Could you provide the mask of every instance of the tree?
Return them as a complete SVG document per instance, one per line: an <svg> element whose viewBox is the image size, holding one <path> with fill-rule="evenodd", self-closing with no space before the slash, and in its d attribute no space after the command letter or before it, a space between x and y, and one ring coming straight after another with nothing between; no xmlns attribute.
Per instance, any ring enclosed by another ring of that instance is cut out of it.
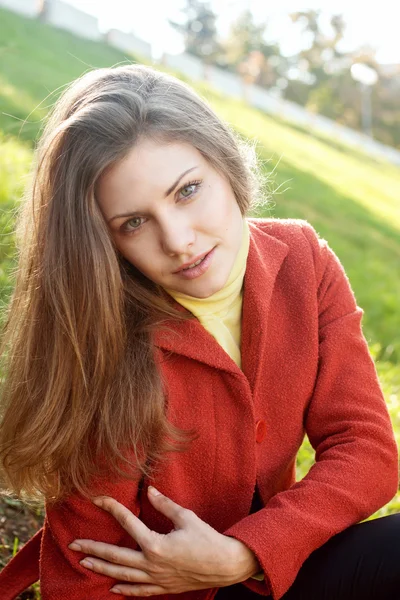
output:
<svg viewBox="0 0 400 600"><path fill-rule="evenodd" d="M330 35L324 32L321 26L321 11L311 10L307 10L290 13L291 22L300 24L303 28L303 32L307 34L310 39L310 43L308 47L302 49L296 59L300 58L307 67L307 72L311 75L310 82L312 87L316 88L323 82L327 81L331 77L333 73L338 73L344 68L348 67L348 55L339 51L337 47L339 43L343 38L345 30L345 23L342 15L331 15L329 21L333 33Z"/></svg>
<svg viewBox="0 0 400 600"><path fill-rule="evenodd" d="M342 84L347 88L350 80L349 71L352 62L350 53L344 53L338 50L338 45L344 35L346 25L342 16L335 14L329 16L329 23L332 31L328 33L323 30L321 22L321 11L311 10L305 10L292 13L289 15L293 23L301 26L309 41L308 45L301 49L299 53L289 59L293 67L289 71L289 80L285 92L285 98L306 106L316 112L320 112L332 118L342 115L345 110L345 105L338 96L338 90ZM352 112L350 120L354 121L354 116Z"/></svg>
<svg viewBox="0 0 400 600"><path fill-rule="evenodd" d="M264 87L269 87L275 84L277 76L276 66L280 58L280 52L278 43L270 43L266 41L266 33L267 23L255 23L253 15L250 10L245 10L232 25L228 36L222 45L224 53L222 59L230 69L238 72L246 83L255 83Z"/></svg>
<svg viewBox="0 0 400 600"><path fill-rule="evenodd" d="M215 62L218 58L220 51L220 46L217 38L216 15L212 10L208 2L204 2L200 0L186 0L187 4L181 11L183 14L183 22L178 23L169 20L169 23L180 33L184 36L185 50L189 53L200 58L209 64Z"/></svg>

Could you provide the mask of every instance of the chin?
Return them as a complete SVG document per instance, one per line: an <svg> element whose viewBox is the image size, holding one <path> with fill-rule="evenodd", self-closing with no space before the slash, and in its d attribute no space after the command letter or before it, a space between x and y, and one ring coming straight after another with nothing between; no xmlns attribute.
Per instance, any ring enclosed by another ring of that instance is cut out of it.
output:
<svg viewBox="0 0 400 600"><path fill-rule="evenodd" d="M205 299L211 296L222 289L227 281L225 280L221 280L219 281L211 282L207 285L201 286L197 289L192 292L187 293L201 299Z"/></svg>
<svg viewBox="0 0 400 600"><path fill-rule="evenodd" d="M212 291L210 292L197 292L193 294L189 294L197 298L202 299L206 299L213 295L216 292Z"/></svg>

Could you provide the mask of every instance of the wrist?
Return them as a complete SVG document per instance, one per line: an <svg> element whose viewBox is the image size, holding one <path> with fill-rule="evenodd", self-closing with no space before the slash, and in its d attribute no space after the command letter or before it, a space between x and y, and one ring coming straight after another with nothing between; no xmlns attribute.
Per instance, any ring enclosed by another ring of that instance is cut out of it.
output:
<svg viewBox="0 0 400 600"><path fill-rule="evenodd" d="M259 574L262 570L261 566L254 552L247 547L244 543L234 538L230 538L236 543L233 544L232 573L232 577L236 580L231 583L239 583L246 580L254 575Z"/></svg>

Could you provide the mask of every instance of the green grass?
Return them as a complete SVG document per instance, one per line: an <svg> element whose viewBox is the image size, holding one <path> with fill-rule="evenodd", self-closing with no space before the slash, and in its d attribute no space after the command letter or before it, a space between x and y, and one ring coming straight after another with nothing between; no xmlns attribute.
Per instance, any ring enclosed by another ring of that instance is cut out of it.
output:
<svg viewBox="0 0 400 600"><path fill-rule="evenodd" d="M12 290L12 283L10 275L15 265L14 233L14 216L20 199L27 181L27 174L32 157L32 150L24 143L12 138L5 138L0 131L0 312L6 304Z"/></svg>
<svg viewBox="0 0 400 600"><path fill-rule="evenodd" d="M307 219L329 243L343 263L360 306L365 310L363 327L374 357L395 429L397 440L400 444L400 309L400 172L398 168L323 136L312 136L304 128L294 126L217 93L204 84L193 86L210 101L219 115L230 123L240 135L257 140L257 150L266 175L274 174L272 187L278 188L269 205L260 215ZM135 60L99 42L85 41L36 21L29 20L0 9L0 301L4 306L12 289L12 271L15 265L14 230L14 212L26 184L34 144L47 111L65 85L89 69ZM313 462L313 452L306 441L299 454L298 475L303 476ZM398 496L374 516L400 511L400 501Z"/></svg>
<svg viewBox="0 0 400 600"><path fill-rule="evenodd" d="M111 66L123 62L130 62L133 58L101 42L90 41L78 38L69 33L52 27L37 20L26 19L0 8L0 127L4 132L32 142L39 132L43 118L65 85L92 68Z"/></svg>

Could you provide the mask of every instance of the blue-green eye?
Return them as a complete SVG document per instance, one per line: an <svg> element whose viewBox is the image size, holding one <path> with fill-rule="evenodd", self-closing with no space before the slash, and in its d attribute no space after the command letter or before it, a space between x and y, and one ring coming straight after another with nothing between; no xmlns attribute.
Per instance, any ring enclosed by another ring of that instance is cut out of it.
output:
<svg viewBox="0 0 400 600"><path fill-rule="evenodd" d="M196 194L201 186L202 181L201 183L200 179L195 181L192 181L184 185L180 190L180 194L182 194L183 198L183 199L187 199ZM190 192L188 194L184 193L186 189Z"/></svg>
<svg viewBox="0 0 400 600"><path fill-rule="evenodd" d="M141 226L142 222L142 218L140 217L133 217L124 223L123 228L125 231L130 232L137 230Z"/></svg>

